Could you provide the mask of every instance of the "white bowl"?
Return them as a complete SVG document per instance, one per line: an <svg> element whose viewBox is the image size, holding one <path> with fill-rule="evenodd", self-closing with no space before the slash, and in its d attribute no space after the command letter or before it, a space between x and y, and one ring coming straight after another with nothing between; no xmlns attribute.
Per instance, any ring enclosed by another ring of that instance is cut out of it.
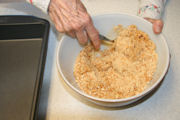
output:
<svg viewBox="0 0 180 120"><path fill-rule="evenodd" d="M106 14L104 15L103 15L92 17L95 26L99 31L101 34L106 35L113 27L119 25L117 24L122 24L123 26L127 26L132 24L136 25L139 29L147 33L154 42L156 45L157 49L156 49L158 56L158 62L157 69L154 75L152 80L148 86L146 90L139 94L128 98L120 99L102 99L91 96L87 94L80 90L75 81L75 79L73 73L74 64L77 56L79 53L83 48L84 47L80 46L77 40L72 38L65 35L62 38L59 44L57 54L57 66L60 73L62 77L69 87L73 89L75 92L79 94L84 98L95 103L103 106L114 107L121 106L129 104L138 100L153 90L162 80L168 68L169 62L169 50L165 39L163 35L162 34L158 35L155 35L152 30L152 24L143 19L139 17L125 14Z"/></svg>

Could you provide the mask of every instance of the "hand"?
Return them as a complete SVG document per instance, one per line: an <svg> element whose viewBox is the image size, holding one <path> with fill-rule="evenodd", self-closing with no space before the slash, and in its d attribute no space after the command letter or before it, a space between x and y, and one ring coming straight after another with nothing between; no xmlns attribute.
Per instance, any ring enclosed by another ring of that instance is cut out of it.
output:
<svg viewBox="0 0 180 120"><path fill-rule="evenodd" d="M158 19L144 18L153 24L153 30L155 34L160 34L162 32L163 26L164 24L162 20Z"/></svg>
<svg viewBox="0 0 180 120"><path fill-rule="evenodd" d="M100 45L99 34L95 27L94 26L91 18L83 4L80 0L51 0L49 7L49 14L51 18L55 25L56 29L60 32L66 33L72 37L77 37L78 40L80 44L85 45L88 41L88 36L96 49L99 49Z"/></svg>

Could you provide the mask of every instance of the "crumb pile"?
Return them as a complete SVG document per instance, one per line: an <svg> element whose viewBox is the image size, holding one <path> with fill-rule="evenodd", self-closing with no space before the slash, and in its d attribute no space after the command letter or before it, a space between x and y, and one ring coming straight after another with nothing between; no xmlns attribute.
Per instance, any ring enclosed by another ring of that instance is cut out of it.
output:
<svg viewBox="0 0 180 120"><path fill-rule="evenodd" d="M80 89L86 93L92 96L100 98L111 99L117 99L130 97L140 93L145 89L148 83L152 78L157 66L158 57L156 51L155 52L156 47L154 43L150 39L147 34L137 29L136 25L131 25L124 29L120 24L114 28L117 33L118 37L112 45L106 49L102 51L96 51L91 44L88 45L81 51L76 60L74 68L74 75L77 83Z"/></svg>

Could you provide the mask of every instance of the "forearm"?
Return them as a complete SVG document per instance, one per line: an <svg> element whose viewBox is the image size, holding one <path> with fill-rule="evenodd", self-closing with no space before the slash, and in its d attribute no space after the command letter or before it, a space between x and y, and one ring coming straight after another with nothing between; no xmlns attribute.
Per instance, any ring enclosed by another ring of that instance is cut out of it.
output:
<svg viewBox="0 0 180 120"><path fill-rule="evenodd" d="M161 19L163 11L164 11L165 5L166 0L140 0L139 8L138 12L138 16L145 18Z"/></svg>
<svg viewBox="0 0 180 120"><path fill-rule="evenodd" d="M48 12L48 8L50 1L51 0L25 0L28 2L33 5L34 5L39 8L44 12L47 13Z"/></svg>

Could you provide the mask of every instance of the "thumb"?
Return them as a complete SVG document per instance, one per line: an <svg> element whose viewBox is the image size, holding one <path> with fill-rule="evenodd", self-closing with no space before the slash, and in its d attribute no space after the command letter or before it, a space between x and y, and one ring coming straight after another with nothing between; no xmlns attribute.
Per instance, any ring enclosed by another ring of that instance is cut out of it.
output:
<svg viewBox="0 0 180 120"><path fill-rule="evenodd" d="M163 24L162 20L156 20L153 24L153 30L155 34L160 34L161 33L163 28Z"/></svg>
<svg viewBox="0 0 180 120"><path fill-rule="evenodd" d="M162 32L163 26L163 21L159 19L157 19L145 18L145 19L153 24L153 30L155 34L160 34Z"/></svg>

